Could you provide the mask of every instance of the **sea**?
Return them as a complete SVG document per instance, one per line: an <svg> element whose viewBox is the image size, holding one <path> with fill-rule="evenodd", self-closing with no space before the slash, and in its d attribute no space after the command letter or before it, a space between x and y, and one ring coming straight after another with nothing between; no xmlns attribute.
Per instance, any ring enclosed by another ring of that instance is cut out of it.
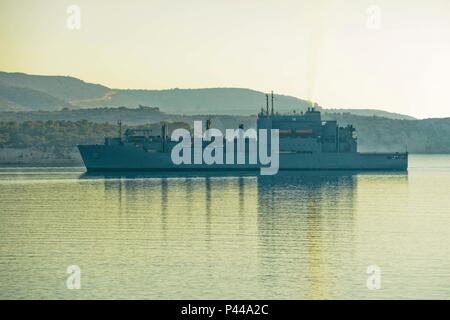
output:
<svg viewBox="0 0 450 320"><path fill-rule="evenodd" d="M411 154L408 172L383 172L283 171L274 176L262 176L256 173L142 173L88 174L83 167L0 167L0 299L432 299L450 299L450 155L417 155Z"/></svg>

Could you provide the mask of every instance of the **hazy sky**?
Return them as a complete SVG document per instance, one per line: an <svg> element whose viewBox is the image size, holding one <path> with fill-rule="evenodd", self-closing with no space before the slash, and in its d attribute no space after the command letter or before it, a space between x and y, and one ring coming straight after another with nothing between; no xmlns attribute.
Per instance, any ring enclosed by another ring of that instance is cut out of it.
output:
<svg viewBox="0 0 450 320"><path fill-rule="evenodd" d="M421 117L450 117L450 0L442 0L302 1L264 0L202 0L164 1L148 0L0 0L0 70L53 75L70 75L90 82L101 83L113 88L143 88L148 89L218 87L243 87L292 95L316 101L324 107L359 108L377 108ZM67 26L67 7L74 4L81 8L81 30L70 30Z"/></svg>

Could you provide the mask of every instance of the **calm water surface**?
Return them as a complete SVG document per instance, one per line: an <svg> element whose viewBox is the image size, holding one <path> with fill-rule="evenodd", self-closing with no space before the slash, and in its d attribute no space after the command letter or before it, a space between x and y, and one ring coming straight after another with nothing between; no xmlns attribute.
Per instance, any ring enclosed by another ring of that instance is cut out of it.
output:
<svg viewBox="0 0 450 320"><path fill-rule="evenodd" d="M450 155L417 156L411 155L409 173L376 173L286 172L273 177L249 176L174 176L168 177L115 175L111 176L85 175L82 168L0 168L0 298L64 299L101 298L187 299L192 298L289 299L378 298L450 298ZM66 270L69 265L78 265L81 269L81 290L66 289ZM381 267L381 290L369 290L366 284L370 264Z"/></svg>

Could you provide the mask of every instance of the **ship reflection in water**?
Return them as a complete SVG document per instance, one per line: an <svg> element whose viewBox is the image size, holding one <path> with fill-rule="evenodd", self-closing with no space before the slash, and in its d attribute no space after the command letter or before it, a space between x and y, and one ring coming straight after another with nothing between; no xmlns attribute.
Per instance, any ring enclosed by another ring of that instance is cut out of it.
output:
<svg viewBox="0 0 450 320"><path fill-rule="evenodd" d="M414 171L414 162L410 173L304 172L281 172L275 176L260 176L238 173L218 175L199 174L160 176L153 174L81 174L72 172L56 175L51 172L20 174L5 171L0 176L2 212L1 220L0 297L57 298L216 298L267 299L398 298L448 297L450 290L445 284L449 283L450 252L446 245L450 237L448 208L450 204L445 191L450 185L450 169ZM82 271L82 290L65 289L66 267L73 264L79 265ZM369 290L366 285L369 265L380 266L382 274L381 290Z"/></svg>
<svg viewBox="0 0 450 320"><path fill-rule="evenodd" d="M288 298L323 298L340 297L341 292L336 287L339 273L350 271L349 278L360 278L359 286L365 291L365 268L351 270L355 265L352 246L354 230L354 192L356 192L357 176L354 172L282 172L275 176L257 176L253 174L237 173L210 174L192 172L188 178L182 174L172 174L171 178L157 178L158 174L85 174L83 178L104 177L105 189L110 194L108 201L118 201L118 206L124 215L137 210L129 207L142 202L139 197L147 197L151 195L160 200L151 211L160 214L160 220L153 224L152 234L165 242L169 251L172 244L182 240L192 256L197 255L202 269L197 276L210 286L215 282L223 287L218 297L226 296L231 297L236 290L249 298L255 294L265 298L284 296ZM398 183L406 182L406 174L397 173L388 177L396 177ZM144 179L156 177L159 181L150 183ZM193 243L192 228L199 231ZM191 269L190 261L186 261L186 268ZM335 257L334 246L340 251ZM213 295L214 285L209 289ZM227 288L225 284L234 284Z"/></svg>

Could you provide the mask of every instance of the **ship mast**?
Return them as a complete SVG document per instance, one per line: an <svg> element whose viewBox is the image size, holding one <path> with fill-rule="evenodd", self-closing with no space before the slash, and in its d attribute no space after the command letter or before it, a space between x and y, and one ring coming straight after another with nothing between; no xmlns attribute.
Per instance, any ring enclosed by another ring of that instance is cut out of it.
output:
<svg viewBox="0 0 450 320"><path fill-rule="evenodd" d="M122 121L120 120L119 119L117 123L119 127L119 141L122 142Z"/></svg>
<svg viewBox="0 0 450 320"><path fill-rule="evenodd" d="M271 115L274 115L274 102L273 89L271 92Z"/></svg>

